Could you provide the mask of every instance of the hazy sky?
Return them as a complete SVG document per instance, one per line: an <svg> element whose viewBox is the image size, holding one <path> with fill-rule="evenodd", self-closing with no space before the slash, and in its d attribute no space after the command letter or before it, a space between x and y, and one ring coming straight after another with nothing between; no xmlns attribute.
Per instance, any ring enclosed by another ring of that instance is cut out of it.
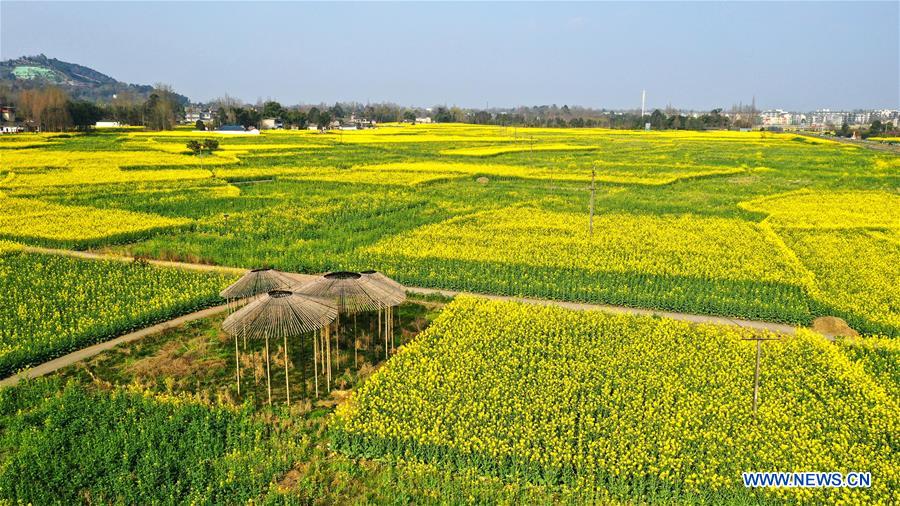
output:
<svg viewBox="0 0 900 506"><path fill-rule="evenodd" d="M790 109L900 107L900 2L584 3L84 3L1 2L0 7L0 55L4 59L39 53L92 67L122 81L145 84L167 82L196 101L229 94L251 102L272 97L285 104L345 101L387 101L420 106L443 104L475 107L552 104L618 108L640 107L640 90L646 88L648 107L673 106L704 109L757 99L758 106Z"/></svg>

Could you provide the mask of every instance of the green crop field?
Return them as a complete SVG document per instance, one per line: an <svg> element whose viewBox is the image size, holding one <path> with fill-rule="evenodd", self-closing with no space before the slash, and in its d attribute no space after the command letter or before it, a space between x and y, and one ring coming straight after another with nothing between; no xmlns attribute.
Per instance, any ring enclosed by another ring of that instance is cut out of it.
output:
<svg viewBox="0 0 900 506"><path fill-rule="evenodd" d="M35 364L132 330L138 329L219 302L218 292L234 278L229 276L153 267L140 263L84 260L49 254L38 254L19 251L14 246L5 252L0 244L0 376L6 377L25 366Z"/></svg>

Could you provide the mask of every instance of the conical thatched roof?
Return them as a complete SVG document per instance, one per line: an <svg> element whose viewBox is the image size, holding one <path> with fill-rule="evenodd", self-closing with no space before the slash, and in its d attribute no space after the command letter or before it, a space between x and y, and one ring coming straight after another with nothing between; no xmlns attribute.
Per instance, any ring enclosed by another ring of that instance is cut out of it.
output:
<svg viewBox="0 0 900 506"><path fill-rule="evenodd" d="M340 271L329 273L306 283L295 289L299 293L336 301L340 312L350 313L379 310L395 305L396 295L391 293L389 289L366 276L355 272Z"/></svg>
<svg viewBox="0 0 900 506"><path fill-rule="evenodd" d="M257 295L263 293L278 289L287 289L294 283L293 280L283 273L273 269L255 269L248 272L231 285L220 292L221 297L227 299L240 299Z"/></svg>
<svg viewBox="0 0 900 506"><path fill-rule="evenodd" d="M388 301L391 306L401 305L406 299L406 290L401 284L381 273L373 270L359 272L363 277L369 279L374 283L383 287L391 296Z"/></svg>
<svg viewBox="0 0 900 506"><path fill-rule="evenodd" d="M273 290L248 304L228 317L223 323L223 329L232 334L240 334L252 339L291 337L316 330L326 326L336 319L338 312L334 302L299 294L286 290Z"/></svg>

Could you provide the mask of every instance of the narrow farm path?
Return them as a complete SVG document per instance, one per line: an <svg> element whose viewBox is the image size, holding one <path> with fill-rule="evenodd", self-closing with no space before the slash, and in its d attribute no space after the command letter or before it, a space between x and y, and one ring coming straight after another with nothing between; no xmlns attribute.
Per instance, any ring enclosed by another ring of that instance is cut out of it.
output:
<svg viewBox="0 0 900 506"><path fill-rule="evenodd" d="M510 301L544 306L551 305L574 310L598 310L610 313L642 315L653 315L687 322L723 325L730 325L760 330L764 330L791 335L796 333L797 327L779 323L684 313L663 311L659 310L600 304L572 302L547 299L538 299L522 297L472 293L477 296L500 301ZM407 291L424 295L433 294L451 297L469 292L464 292L416 287L406 287Z"/></svg>
<svg viewBox="0 0 900 506"><path fill-rule="evenodd" d="M856 146L869 149L900 154L900 145L879 142L866 140L858 140L807 133L800 133L799 135L815 138L823 139Z"/></svg>
<svg viewBox="0 0 900 506"><path fill-rule="evenodd" d="M100 253L88 251L81 251L62 249L57 249L32 246L26 246L22 249L27 252L47 254L53 254L93 260L108 260L128 262L135 261L134 257L112 254ZM243 274L247 269L223 266L182 262L150 259L145 260L150 264L163 267L171 267L194 270L205 271L227 272L237 274Z"/></svg>
<svg viewBox="0 0 900 506"><path fill-rule="evenodd" d="M794 326L772 322L749 320L621 306L563 301L476 293L471 294L494 300L511 301L537 305L552 305L574 310L598 310L611 313L645 315L652 315L694 323L728 325L786 334L794 334L798 328ZM16 375L0 380L0 388L16 384L22 379L42 376L96 355L111 348L193 321L216 315L227 310L228 306L224 304L192 313L127 334L108 341L90 346L25 370ZM26 247L25 251L49 254L56 254L88 259L103 260L134 261L132 257L89 252L35 247ZM147 260L154 265L198 270L228 272L239 274L247 271L240 268L157 260ZM452 297L469 292L406 286L407 291L416 294ZM288 273L299 282L314 278L315 275Z"/></svg>

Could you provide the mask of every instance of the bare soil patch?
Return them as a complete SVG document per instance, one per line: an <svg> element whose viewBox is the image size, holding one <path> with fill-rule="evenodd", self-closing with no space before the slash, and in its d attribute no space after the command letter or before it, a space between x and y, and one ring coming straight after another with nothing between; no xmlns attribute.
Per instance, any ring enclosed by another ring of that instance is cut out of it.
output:
<svg viewBox="0 0 900 506"><path fill-rule="evenodd" d="M851 328L843 319L832 316L827 316L823 317L819 317L812 321L812 329L826 336L831 338L839 336L851 337L859 335L858 332Z"/></svg>

